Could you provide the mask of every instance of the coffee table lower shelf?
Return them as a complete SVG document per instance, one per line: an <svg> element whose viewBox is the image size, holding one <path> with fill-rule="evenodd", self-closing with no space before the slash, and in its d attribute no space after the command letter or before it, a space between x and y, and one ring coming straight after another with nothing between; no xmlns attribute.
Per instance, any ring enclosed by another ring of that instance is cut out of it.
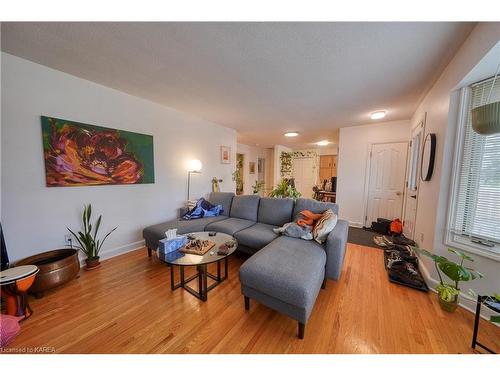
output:
<svg viewBox="0 0 500 375"><path fill-rule="evenodd" d="M170 265L171 285L171 291L175 290L179 288L182 288L194 296L205 302L208 297L208 292L227 279L228 275L228 257L217 261L217 275L210 274L207 269L207 264L202 264L196 265L197 273L185 279L184 267L191 267L187 265L178 265L172 264ZM176 284L174 271L175 267L180 267L180 282ZM196 279L198 279L198 292L187 284ZM222 277L221 266L221 262L224 261L224 272ZM208 278L214 281L211 285L208 285Z"/></svg>

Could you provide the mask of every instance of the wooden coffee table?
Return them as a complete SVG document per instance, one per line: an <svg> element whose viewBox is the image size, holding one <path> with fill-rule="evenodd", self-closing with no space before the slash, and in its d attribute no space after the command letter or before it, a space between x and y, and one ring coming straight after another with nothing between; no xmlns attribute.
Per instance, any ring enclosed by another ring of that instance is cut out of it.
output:
<svg viewBox="0 0 500 375"><path fill-rule="evenodd" d="M171 289L175 290L181 287L194 296L203 301L207 301L208 292L225 280L228 276L228 257L237 249L237 242L235 238L227 234L216 232L214 237L208 235L215 232L194 232L185 235L196 237L196 239L213 241L215 245L213 248L203 255L185 254L180 251L177 251L166 254L165 258L165 262L171 266ZM229 248L227 254L221 255L218 254L219 247L227 242L232 242L234 245ZM185 278L184 267L196 266L197 272L195 275ZM214 275L207 271L207 265L212 263L217 263L217 274ZM180 282L175 284L175 266L180 267ZM195 290L186 284L198 278L198 290ZM222 275L221 265L222 261L224 264L224 271ZM208 286L208 278L214 281Z"/></svg>

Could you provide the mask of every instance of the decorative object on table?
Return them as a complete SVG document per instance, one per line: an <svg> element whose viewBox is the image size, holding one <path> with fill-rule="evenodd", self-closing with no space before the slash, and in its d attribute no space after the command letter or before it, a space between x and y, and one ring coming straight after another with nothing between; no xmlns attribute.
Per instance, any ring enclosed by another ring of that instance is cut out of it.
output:
<svg viewBox="0 0 500 375"><path fill-rule="evenodd" d="M471 110L471 117L472 127L475 132L485 136L500 133L500 101L498 100L491 102L491 98L493 90L499 74L500 66L500 61L499 61L495 75L490 88L489 93L484 104L483 104Z"/></svg>
<svg viewBox="0 0 500 375"><path fill-rule="evenodd" d="M265 182L263 181L255 181L255 183L252 187L254 195L255 194L259 194L263 189L265 185Z"/></svg>
<svg viewBox="0 0 500 375"><path fill-rule="evenodd" d="M213 177L212 180L212 192L220 192L220 187L219 183L221 183L224 181L221 179L216 178L218 177Z"/></svg>
<svg viewBox="0 0 500 375"><path fill-rule="evenodd" d="M209 202L203 198L200 198L196 203L194 207L181 217L185 220L200 219L198 218L219 216L224 210L222 205L214 205Z"/></svg>
<svg viewBox="0 0 500 375"><path fill-rule="evenodd" d="M5 347L17 337L20 331L19 321L23 319L23 317L19 317L15 316L0 314L0 349Z"/></svg>
<svg viewBox="0 0 500 375"><path fill-rule="evenodd" d="M78 257L78 250L66 248L49 251L34 255L16 262L16 266L27 265L34 265L39 268L39 272L33 284L29 289L29 293L34 295L38 298L42 297L44 292L64 284L72 280L78 275L80 268L80 263Z"/></svg>
<svg viewBox="0 0 500 375"><path fill-rule="evenodd" d="M118 228L116 227L110 231L101 239L97 238L102 218L101 214L93 226L92 227L91 219L92 211L91 204L87 204L84 208L82 219L83 231L79 231L77 236L71 229L67 228L68 230L78 242L76 248L82 251L86 256L86 269L89 270L96 268L100 265L99 258L99 253L105 241L111 233L112 233Z"/></svg>
<svg viewBox="0 0 500 375"><path fill-rule="evenodd" d="M221 163L224 164L230 164L231 162L231 147L226 146L222 146L220 147L221 157Z"/></svg>
<svg viewBox="0 0 500 375"><path fill-rule="evenodd" d="M154 183L154 169L153 136L97 126L66 120L51 117L41 116L46 182L47 187L62 186L75 186Z"/></svg>
<svg viewBox="0 0 500 375"><path fill-rule="evenodd" d="M278 185L271 191L270 196L270 197L279 198L291 198L295 200L301 196L301 193L297 190L295 188L290 182L290 181L286 179L282 179Z"/></svg>
<svg viewBox="0 0 500 375"><path fill-rule="evenodd" d="M187 190L187 199L189 202L190 198L190 186L191 174L199 174L201 173L202 165L201 161L197 159L192 159L194 160L189 161L187 169L188 173Z"/></svg>
<svg viewBox="0 0 500 375"><path fill-rule="evenodd" d="M487 351L492 354L498 354L478 341L477 338L479 326L481 311L481 307L484 305L495 313L500 314L500 294L495 294L491 296L483 296L477 295L476 309L474 323L472 342L471 346L474 350L476 347L476 345L479 346ZM493 315L489 318L491 322L498 324L500 323L500 315ZM471 291L471 294L475 294L475 293Z"/></svg>
<svg viewBox="0 0 500 375"><path fill-rule="evenodd" d="M421 163L421 181L429 181L431 180L434 168L436 147L436 135L433 133L428 133L425 138L423 147Z"/></svg>
<svg viewBox="0 0 500 375"><path fill-rule="evenodd" d="M434 261L436 270L439 277L440 282L435 288L438 294L439 303L442 309L449 312L454 312L458 306L460 293L459 282L464 282L484 277L481 273L463 265L465 261L474 262L472 258L461 251L455 249L449 248L448 251L458 256L460 260L460 263L456 263L447 259L446 257L437 255L423 249L415 249L417 252L430 258ZM447 276L453 283L452 284L445 282L441 273Z"/></svg>
<svg viewBox="0 0 500 375"><path fill-rule="evenodd" d="M255 174L255 162L249 162L249 174Z"/></svg>
<svg viewBox="0 0 500 375"><path fill-rule="evenodd" d="M187 244L180 248L180 252L187 254L199 255L203 255L209 251L209 250L215 246L215 243L209 240L195 239L194 240L190 240Z"/></svg>
<svg viewBox="0 0 500 375"><path fill-rule="evenodd" d="M28 303L27 292L33 283L38 272L38 267L31 265L23 265L25 266L12 267L0 272L0 296L5 299L6 313L9 315L27 318L31 316L32 310Z"/></svg>

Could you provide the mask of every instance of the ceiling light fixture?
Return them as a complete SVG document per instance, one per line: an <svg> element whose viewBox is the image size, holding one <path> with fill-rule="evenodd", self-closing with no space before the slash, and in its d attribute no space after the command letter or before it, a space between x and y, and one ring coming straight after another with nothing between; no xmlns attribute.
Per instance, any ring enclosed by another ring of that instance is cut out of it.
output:
<svg viewBox="0 0 500 375"><path fill-rule="evenodd" d="M319 146L325 146L329 144L330 142L327 140L323 140L316 143Z"/></svg>
<svg viewBox="0 0 500 375"><path fill-rule="evenodd" d="M386 111L376 111L372 113L371 112L370 118L373 120L381 119L385 117L386 115Z"/></svg>
<svg viewBox="0 0 500 375"><path fill-rule="evenodd" d="M297 132L288 132L284 133L284 136L289 137L295 137L299 135L299 133Z"/></svg>

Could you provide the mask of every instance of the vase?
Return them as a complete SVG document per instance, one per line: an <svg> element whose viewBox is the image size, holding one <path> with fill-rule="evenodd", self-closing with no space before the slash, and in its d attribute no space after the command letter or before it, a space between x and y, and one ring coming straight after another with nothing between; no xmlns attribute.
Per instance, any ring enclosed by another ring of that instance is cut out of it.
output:
<svg viewBox="0 0 500 375"><path fill-rule="evenodd" d="M86 270L91 270L96 268L100 266L99 256L95 258L91 259L86 259Z"/></svg>
<svg viewBox="0 0 500 375"><path fill-rule="evenodd" d="M454 297L455 298L451 301L444 301L438 293L438 300L441 307L444 310L451 313L455 311L457 309L458 305L458 295Z"/></svg>

